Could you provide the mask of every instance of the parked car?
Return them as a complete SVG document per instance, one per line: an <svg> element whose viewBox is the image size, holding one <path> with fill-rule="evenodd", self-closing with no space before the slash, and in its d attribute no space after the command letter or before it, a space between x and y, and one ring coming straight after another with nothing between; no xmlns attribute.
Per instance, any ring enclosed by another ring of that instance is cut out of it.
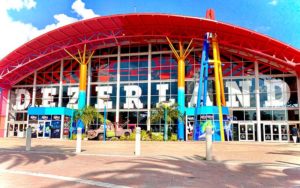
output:
<svg viewBox="0 0 300 188"><path fill-rule="evenodd" d="M123 124L123 126L118 124L108 123L106 126L106 138L111 138L115 137L120 138L121 135L129 136L132 132L132 129L125 129L123 128L124 124L128 124L128 120L127 122ZM101 126L97 129L92 129L88 130L87 134L87 138L90 139L92 139L103 140L104 132L104 126L102 123Z"/></svg>

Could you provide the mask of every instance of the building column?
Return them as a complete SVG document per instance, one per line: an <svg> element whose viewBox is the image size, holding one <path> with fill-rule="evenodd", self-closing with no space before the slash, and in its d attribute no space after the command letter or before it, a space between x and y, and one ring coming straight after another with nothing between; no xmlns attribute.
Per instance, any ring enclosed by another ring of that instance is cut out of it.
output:
<svg viewBox="0 0 300 188"><path fill-rule="evenodd" d="M115 122L117 123L119 122L119 118L120 102L120 71L121 55L121 47L122 46L118 45L118 49L117 62L117 91L116 96L117 94L116 103L116 111Z"/></svg>
<svg viewBox="0 0 300 188"><path fill-rule="evenodd" d="M61 130L60 136L60 140L63 140L64 132L63 134L64 128L64 123L65 115L61 115L61 127L60 132Z"/></svg>
<svg viewBox="0 0 300 188"><path fill-rule="evenodd" d="M298 105L299 103L300 101L300 75L299 74L295 75L297 76L297 91ZM299 112L298 117L299 115L299 122L300 120L300 105L299 105L298 106ZM288 119L288 113L287 115L287 121Z"/></svg>
<svg viewBox="0 0 300 188"><path fill-rule="evenodd" d="M7 122L9 98L9 88L0 86L0 137L6 137L7 133Z"/></svg>
<svg viewBox="0 0 300 188"><path fill-rule="evenodd" d="M64 66L64 62L65 61L61 60L60 74L59 89L59 96L58 107L62 107L63 90L63 74Z"/></svg>
<svg viewBox="0 0 300 188"><path fill-rule="evenodd" d="M151 127L151 123L150 119L151 115L151 65L152 57L151 44L149 44L148 47L148 86L147 91L148 89L147 98L147 131L150 131Z"/></svg>
<svg viewBox="0 0 300 188"><path fill-rule="evenodd" d="M32 104L31 102L32 105L30 106L35 107L36 95L36 85L37 75L37 71L34 71L34 76L33 85L32 100Z"/></svg>
<svg viewBox="0 0 300 188"><path fill-rule="evenodd" d="M258 142L261 142L261 124L260 107L260 100L259 83L259 72L258 63L256 60L255 65L255 92L256 106L256 110L257 126L257 130Z"/></svg>
<svg viewBox="0 0 300 188"><path fill-rule="evenodd" d="M91 61L88 65L88 76L87 80L88 78L87 83L87 106L91 105L90 104L90 100L91 88L91 63L92 63Z"/></svg>

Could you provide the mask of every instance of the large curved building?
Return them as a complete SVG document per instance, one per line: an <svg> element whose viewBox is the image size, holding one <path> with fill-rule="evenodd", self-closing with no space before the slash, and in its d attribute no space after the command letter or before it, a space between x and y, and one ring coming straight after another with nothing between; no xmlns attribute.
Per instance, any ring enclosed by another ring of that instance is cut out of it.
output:
<svg viewBox="0 0 300 188"><path fill-rule="evenodd" d="M199 80L199 71L203 38L206 32L216 33L218 39L222 64L226 103L229 108L232 118L234 139L242 141L267 141L286 142L290 140L289 131L291 127L295 125L299 128L299 114L300 80L297 73L300 67L300 51L288 45L256 32L243 28L209 19L165 14L128 14L122 15L104 16L77 22L57 29L42 35L26 43L9 54L0 61L0 73L1 103L0 136L24 137L24 131L29 122L28 110L29 106L48 107L61 107L78 108L79 78L79 64L70 57L64 49L76 55L78 50L82 51L85 43L89 51L96 50L88 67L87 92L86 103L99 109L103 113L103 101L98 97L104 94L110 95L110 99L107 103L108 117L111 121L123 122L129 119L131 124L155 132L162 131L164 125L160 122L150 124L149 118L151 110L161 101L177 101L177 61L169 47L166 36L170 38L175 44L181 41L187 46L190 40L193 39L193 50L186 59L185 76L185 107L191 107L195 106L196 85ZM208 103L214 103L213 71L209 71ZM187 129L194 118L187 116L185 125ZM40 123L45 123L50 120L46 118L42 119L38 118ZM177 131L177 125L171 125L173 133Z"/></svg>

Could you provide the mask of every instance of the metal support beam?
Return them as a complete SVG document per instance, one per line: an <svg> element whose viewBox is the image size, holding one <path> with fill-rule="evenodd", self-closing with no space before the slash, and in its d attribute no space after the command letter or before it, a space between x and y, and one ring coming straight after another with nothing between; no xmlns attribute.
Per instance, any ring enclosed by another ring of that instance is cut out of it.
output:
<svg viewBox="0 0 300 188"><path fill-rule="evenodd" d="M255 65L255 92L256 106L256 110L257 126L257 134L258 142L261 142L261 123L260 106L260 100L259 83L259 70L258 63L256 60Z"/></svg>
<svg viewBox="0 0 300 188"><path fill-rule="evenodd" d="M150 131L151 129L151 123L150 119L151 113L151 65L152 57L151 48L151 44L149 44L148 47L148 86L147 90L148 88L147 101L148 104L147 109L147 131Z"/></svg>

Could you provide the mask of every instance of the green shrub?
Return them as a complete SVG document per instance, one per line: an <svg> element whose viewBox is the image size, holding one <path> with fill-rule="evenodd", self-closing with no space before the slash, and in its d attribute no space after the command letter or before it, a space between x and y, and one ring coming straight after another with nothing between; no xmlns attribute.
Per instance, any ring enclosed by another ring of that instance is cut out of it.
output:
<svg viewBox="0 0 300 188"><path fill-rule="evenodd" d="M171 141L177 141L177 134L172 133L170 137L168 138L170 142Z"/></svg>
<svg viewBox="0 0 300 188"><path fill-rule="evenodd" d="M163 133L157 132L159 133L152 133L152 141L163 141Z"/></svg>
<svg viewBox="0 0 300 188"><path fill-rule="evenodd" d="M135 141L136 134L135 130L133 133L131 133L128 139L128 140L133 141Z"/></svg>
<svg viewBox="0 0 300 188"><path fill-rule="evenodd" d="M163 141L163 133L159 132L156 132L154 133L150 131L142 130L141 133L141 140L144 141ZM135 141L136 134L135 130L134 132L129 135L130 136L125 136L124 134L118 139L121 141ZM169 137L168 138L169 141L177 141L177 134L171 133ZM110 140L118 140L113 138Z"/></svg>
<svg viewBox="0 0 300 188"><path fill-rule="evenodd" d="M120 136L120 140L122 141L130 139L127 137L129 136L125 136L124 134Z"/></svg>
<svg viewBox="0 0 300 188"><path fill-rule="evenodd" d="M141 140L144 141L151 141L151 132L144 130L142 130L141 133Z"/></svg>
<svg viewBox="0 0 300 188"><path fill-rule="evenodd" d="M74 140L77 140L77 134L72 134L72 138L70 139ZM86 134L82 134L82 141L85 137L86 139Z"/></svg>
<svg viewBox="0 0 300 188"><path fill-rule="evenodd" d="M120 140L116 137L113 137L109 140L113 141L117 141Z"/></svg>
<svg viewBox="0 0 300 188"><path fill-rule="evenodd" d="M106 137L108 138L115 137L115 132L111 130L107 131L106 132Z"/></svg>

